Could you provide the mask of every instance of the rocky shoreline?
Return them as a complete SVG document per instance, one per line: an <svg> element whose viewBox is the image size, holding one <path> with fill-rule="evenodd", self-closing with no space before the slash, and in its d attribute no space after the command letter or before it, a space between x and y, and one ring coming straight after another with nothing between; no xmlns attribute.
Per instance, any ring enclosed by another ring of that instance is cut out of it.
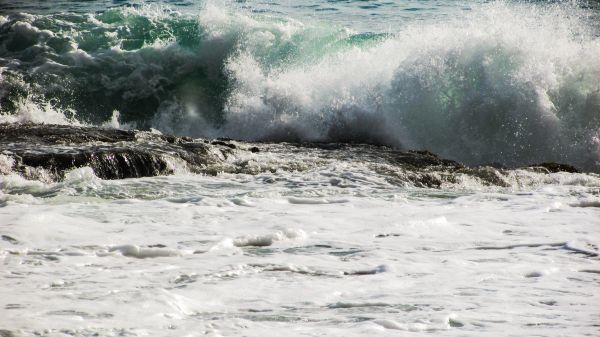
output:
<svg viewBox="0 0 600 337"><path fill-rule="evenodd" d="M419 187L440 187L444 182L451 181L456 174L472 175L490 185L507 186L503 178L510 169L491 165L487 166L469 167L455 161L444 159L428 151L399 151L388 147L362 144L332 143L303 143L299 144L279 143L257 143L220 139L211 140L165 135L155 131L124 130L94 127L40 124L0 124L0 154L5 164L0 163L0 174L17 173L29 179L57 181L63 180L67 171L89 165L100 179L138 178L173 174L177 167L183 166L187 172L213 175L221 172L255 174L266 172L303 170L326 160L348 161L359 160L371 165L376 171L390 171L391 176L398 177ZM524 168L540 173L568 172L573 173L579 172L574 166L556 163L541 163ZM265 153L272 154L271 158L286 158L269 164L263 164L256 157ZM308 153L315 159L311 164L293 153Z"/></svg>

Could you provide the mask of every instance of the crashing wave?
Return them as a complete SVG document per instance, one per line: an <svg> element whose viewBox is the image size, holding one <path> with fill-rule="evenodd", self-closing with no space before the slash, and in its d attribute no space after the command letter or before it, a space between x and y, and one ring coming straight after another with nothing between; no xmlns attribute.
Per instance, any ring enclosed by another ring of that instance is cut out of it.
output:
<svg viewBox="0 0 600 337"><path fill-rule="evenodd" d="M407 23L392 34L362 33L323 24L307 24L287 18L235 13L209 4L194 15L178 13L167 8L113 9L94 15L72 14L37 15L12 14L0 19L0 106L3 121L15 122L82 123L95 125L124 123L139 128L153 128L182 135L280 141L334 141L382 144L405 149L428 149L443 156L471 164L496 162L511 167L546 161L566 162L587 170L600 170L600 39L589 10L572 3L547 6L501 2L478 5L453 19ZM121 116L115 121L114 110Z"/></svg>

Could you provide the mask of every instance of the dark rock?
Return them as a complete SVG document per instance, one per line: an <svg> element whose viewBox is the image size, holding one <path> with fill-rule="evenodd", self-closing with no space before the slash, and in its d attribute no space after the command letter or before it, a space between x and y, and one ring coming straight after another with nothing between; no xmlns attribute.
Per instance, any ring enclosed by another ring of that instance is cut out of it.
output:
<svg viewBox="0 0 600 337"><path fill-rule="evenodd" d="M506 181L506 170L499 169L489 166L482 166L473 168L465 167L457 171L461 173L477 177L486 185L493 186L510 187L510 183Z"/></svg>
<svg viewBox="0 0 600 337"><path fill-rule="evenodd" d="M529 166L529 167L534 169L538 168L542 168L546 170L549 173L567 172L568 173L581 173L578 169L573 166L566 164L562 164L551 162L544 162L546 163L534 164Z"/></svg>
<svg viewBox="0 0 600 337"><path fill-rule="evenodd" d="M441 158L435 154L430 152L426 150L419 151L411 150L406 153L399 153L397 160L400 164L401 163L413 166L416 168L421 168L433 166L446 166L454 168L461 168L465 166L458 162L451 160Z"/></svg>
<svg viewBox="0 0 600 337"><path fill-rule="evenodd" d="M439 188L441 187L442 183L442 181L438 178L430 174L427 173L422 175L418 175L413 181L417 187Z"/></svg>
<svg viewBox="0 0 600 337"><path fill-rule="evenodd" d="M219 158L208 150L208 145L202 142L197 142L187 137L181 138L146 132L88 127L57 125L23 124L0 124L0 151L16 160L14 170L24 175L41 168L45 170L56 180L64 178L64 173L78 167L90 166L96 175L103 179L116 179L146 177L172 173L172 165L168 162L173 159L179 159L188 164L192 171L200 170L209 163L218 162Z"/></svg>
<svg viewBox="0 0 600 337"><path fill-rule="evenodd" d="M19 142L37 144L48 144L46 145L77 143L98 142L110 143L135 141L137 132L128 130L98 128L94 128L64 125L58 125L36 124L29 123L27 124L0 124L0 143L9 142L17 143Z"/></svg>
<svg viewBox="0 0 600 337"><path fill-rule="evenodd" d="M88 166L92 168L97 176L103 179L133 178L172 174L177 165L184 165L183 169L191 172L215 175L222 172L256 174L264 172L289 171L302 171L333 160L341 162L360 161L375 172L384 176L390 183L402 185L408 183L418 187L440 188L446 184L460 183L462 174L478 178L483 184L507 187L511 184L507 178L508 170L497 164L492 166L469 167L455 161L444 159L427 150L403 152L387 146L366 144L330 143L247 143L220 138L213 141L131 130L120 130L92 127L38 124L0 124L0 153L15 160L12 170L29 179L52 180L61 180L70 169ZM244 153L268 152L283 159L257 165L249 165L250 161L243 157ZM576 168L569 165L550 163L542 163L531 167L542 172L579 172ZM266 178L265 183L276 182L271 178ZM344 187L339 181L332 185Z"/></svg>
<svg viewBox="0 0 600 337"><path fill-rule="evenodd" d="M92 148L87 151L81 151L61 153L22 153L20 156L21 160L21 164L31 167L41 167L49 171L55 175L60 176L66 171L74 168L86 166L91 166L97 176L103 179L117 179L153 176L172 173L168 166L168 163L161 157L147 151L132 149L108 149Z"/></svg>
<svg viewBox="0 0 600 337"><path fill-rule="evenodd" d="M213 141L209 144L214 145L218 145L225 146L231 149L236 149L236 145L234 144L219 140L215 140L217 141Z"/></svg>

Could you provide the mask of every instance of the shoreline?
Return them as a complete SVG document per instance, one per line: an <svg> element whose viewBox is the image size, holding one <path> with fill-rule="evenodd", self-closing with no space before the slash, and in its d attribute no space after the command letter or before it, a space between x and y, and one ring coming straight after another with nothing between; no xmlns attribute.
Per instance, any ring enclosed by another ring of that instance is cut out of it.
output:
<svg viewBox="0 0 600 337"><path fill-rule="evenodd" d="M539 163L517 168L508 168L498 164L475 166L467 166L455 161L443 158L427 150L414 150L402 151L379 145L347 143L292 143L250 142L220 138L208 139L172 136L150 131L113 129L100 127L26 123L22 124L0 124L0 147L6 163L1 173L17 173L28 179L54 181L61 181L70 170L88 166L92 168L96 176L103 179L124 179L170 175L179 170L191 173L214 175L224 172L231 173L256 174L280 170L287 171L302 171L305 164L301 154L296 158L287 158L289 153L312 153L321 158L344 162L357 160L372 164L386 164L391 169L413 174L407 181L418 187L440 188L446 180L457 174L465 174L480 178L487 184L508 187L501 177L515 170L526 170L544 174L561 172L583 173L572 165L551 162ZM275 158L275 165L251 166L250 162L260 162L259 154L267 154ZM277 159L285 157L281 166L277 166Z"/></svg>

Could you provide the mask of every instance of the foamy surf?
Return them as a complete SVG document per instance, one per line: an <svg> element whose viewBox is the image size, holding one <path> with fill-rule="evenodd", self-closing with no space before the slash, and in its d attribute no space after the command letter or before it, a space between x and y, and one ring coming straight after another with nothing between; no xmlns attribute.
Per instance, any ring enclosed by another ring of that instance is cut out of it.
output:
<svg viewBox="0 0 600 337"><path fill-rule="evenodd" d="M600 179L598 175L599 7L595 2L563 2L351 1L202 2L187 0L149 6L127 1L39 2L15 0L0 2L0 270L0 336L367 336L389 334L471 336L594 335L598 332L599 228Z"/></svg>
<svg viewBox="0 0 600 337"><path fill-rule="evenodd" d="M302 141L344 141L383 144L406 149L426 149L469 164L501 163L510 166L546 161L565 162L596 171L600 154L598 129L600 64L596 60L600 49L594 11L572 3L546 5L506 2L475 4L468 11L458 12L451 18L409 21L382 32L362 32L339 26L276 16L243 13L226 6L205 3L197 12L178 12L167 7L143 7L139 9L113 9L94 15L39 15L9 14L3 21L2 98L3 120L8 122L83 123L112 126L152 127L168 133L253 140ZM90 31L77 32L78 27L95 27ZM64 29L73 25L75 32Z"/></svg>

